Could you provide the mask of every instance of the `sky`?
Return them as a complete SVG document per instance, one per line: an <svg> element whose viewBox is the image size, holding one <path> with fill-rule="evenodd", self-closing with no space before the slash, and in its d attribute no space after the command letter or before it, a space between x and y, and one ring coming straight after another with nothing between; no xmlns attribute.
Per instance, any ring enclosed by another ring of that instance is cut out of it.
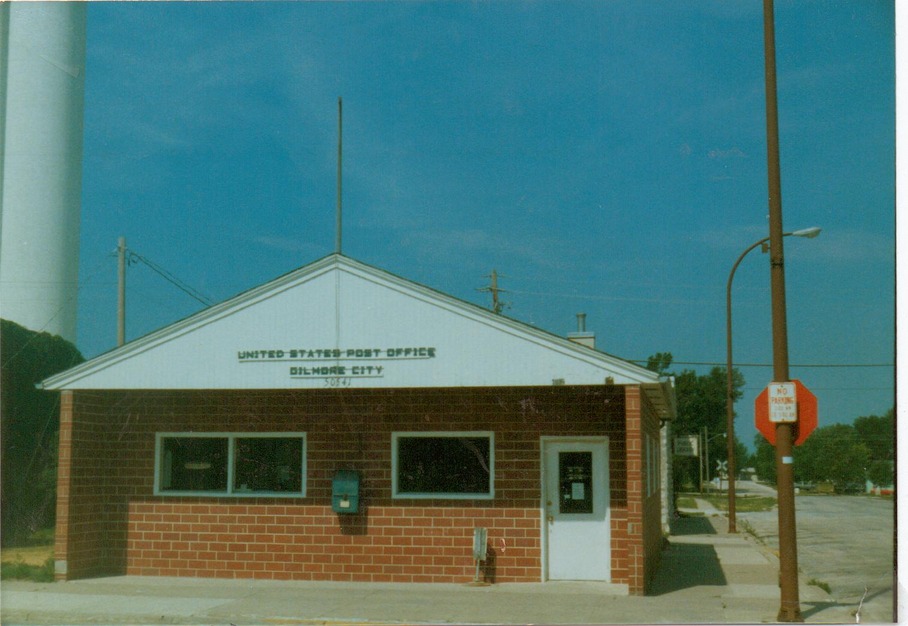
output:
<svg viewBox="0 0 908 626"><path fill-rule="evenodd" d="M338 97L343 97L343 254L478 305L490 306L489 275L497 271L507 316L560 335L576 330L576 314L584 311L600 350L632 361L671 351L676 372L725 366L725 285L734 262L749 245L769 235L762 4L753 0L676 0L540 1L517 2L92 3L88 6L78 348L89 358L116 346L116 238L216 303L335 252ZM785 238L790 371L818 397L821 426L888 411L894 402L895 294L895 22L893 2L869 0L777 1L775 5L783 222L785 231L820 226L818 239ZM753 400L772 377L772 363L769 256L757 250L743 259L733 283L734 354L746 381L736 427L739 440L754 444ZM203 306L144 265L128 269L127 340L134 339L198 312Z"/></svg>

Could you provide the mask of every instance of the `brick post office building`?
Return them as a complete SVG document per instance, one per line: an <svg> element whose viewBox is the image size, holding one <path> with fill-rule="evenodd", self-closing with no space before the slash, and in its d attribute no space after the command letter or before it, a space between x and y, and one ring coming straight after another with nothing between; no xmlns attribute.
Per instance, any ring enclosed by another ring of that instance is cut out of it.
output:
<svg viewBox="0 0 908 626"><path fill-rule="evenodd" d="M45 380L43 387L62 392L55 559L58 580L107 575L201 576L333 581L470 582L478 578L473 548L477 529L486 529L487 556L480 564L478 577L489 582L602 581L641 595L661 555L665 483L663 426L676 406L671 381L661 380L652 372L576 342L550 334L340 255L332 255Z"/></svg>

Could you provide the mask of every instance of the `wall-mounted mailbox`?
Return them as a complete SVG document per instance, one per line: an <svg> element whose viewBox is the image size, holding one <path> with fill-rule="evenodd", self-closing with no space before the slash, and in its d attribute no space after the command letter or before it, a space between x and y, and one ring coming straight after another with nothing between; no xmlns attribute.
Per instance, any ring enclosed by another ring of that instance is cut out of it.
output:
<svg viewBox="0 0 908 626"><path fill-rule="evenodd" d="M332 508L335 513L346 514L358 513L359 509L360 477L358 472L349 470L340 470L335 475L332 482Z"/></svg>

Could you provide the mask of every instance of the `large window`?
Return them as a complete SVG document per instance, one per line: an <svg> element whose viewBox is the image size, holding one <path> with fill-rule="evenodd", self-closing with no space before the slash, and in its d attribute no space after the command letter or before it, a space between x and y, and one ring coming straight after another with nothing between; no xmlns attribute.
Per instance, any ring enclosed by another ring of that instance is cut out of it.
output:
<svg viewBox="0 0 908 626"><path fill-rule="evenodd" d="M305 433L246 433L240 434L186 433L159 433L156 437L155 493L162 495L209 495L301 497L305 495Z"/></svg>
<svg viewBox="0 0 908 626"><path fill-rule="evenodd" d="M392 496L396 498L407 498L490 499L494 497L494 435L490 432L414 433L392 434Z"/></svg>

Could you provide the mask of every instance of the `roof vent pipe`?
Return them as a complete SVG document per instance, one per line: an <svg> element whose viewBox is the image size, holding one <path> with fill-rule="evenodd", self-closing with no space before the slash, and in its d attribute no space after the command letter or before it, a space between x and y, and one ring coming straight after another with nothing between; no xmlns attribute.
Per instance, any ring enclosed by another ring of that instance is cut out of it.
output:
<svg viewBox="0 0 908 626"><path fill-rule="evenodd" d="M585 346L589 348L595 349L595 333L587 332L586 327L586 313L576 313L578 327L578 331L568 333L568 339L574 342Z"/></svg>

